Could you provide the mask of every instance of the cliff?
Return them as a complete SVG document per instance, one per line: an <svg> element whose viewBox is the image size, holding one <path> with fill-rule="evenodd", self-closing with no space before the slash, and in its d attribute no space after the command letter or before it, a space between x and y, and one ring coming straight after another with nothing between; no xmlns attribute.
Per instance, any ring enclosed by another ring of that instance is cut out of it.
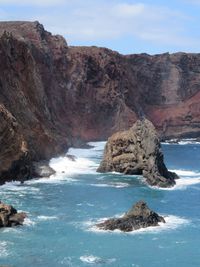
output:
<svg viewBox="0 0 200 267"><path fill-rule="evenodd" d="M37 22L0 22L0 122L1 126L0 133L0 173L1 181L11 179L22 179L31 175L31 162L46 159L64 151L71 145L80 145L83 141L105 139L113 133L120 130L128 129L141 114L150 119L159 131L161 138L182 137L192 137L199 136L200 130L200 106L199 102L200 92L200 55L180 53L174 54L165 54L152 56L145 54L124 56L105 48L89 47L69 47L63 37L51 34L44 29L42 25Z"/></svg>

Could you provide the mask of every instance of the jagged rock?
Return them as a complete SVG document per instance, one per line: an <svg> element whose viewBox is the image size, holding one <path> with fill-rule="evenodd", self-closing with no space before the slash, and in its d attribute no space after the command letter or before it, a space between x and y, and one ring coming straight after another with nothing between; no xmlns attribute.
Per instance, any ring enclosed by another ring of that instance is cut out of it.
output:
<svg viewBox="0 0 200 267"><path fill-rule="evenodd" d="M175 185L175 181L173 181L179 177L176 174L168 171L164 163L163 159L163 155L158 137L155 128L151 122L147 119L143 119L137 121L129 130L117 133L110 137L105 147L104 154L103 158L97 171L100 172L110 172L114 171L126 174L139 175L143 175L150 186L168 187Z"/></svg>
<svg viewBox="0 0 200 267"><path fill-rule="evenodd" d="M140 228L144 228L152 226L159 226L159 222L165 223L165 221L163 217L158 215L158 214L151 210L149 208L145 202L141 200L134 205L123 217L119 218L115 218L109 219L103 222L96 225L99 229L106 230L110 230L112 231L117 229L126 232L128 232L140 229Z"/></svg>
<svg viewBox="0 0 200 267"><path fill-rule="evenodd" d="M44 161L34 162L33 161L32 168L32 176L37 178L42 177L49 177L54 174L56 173L54 169L49 166L49 161L43 160Z"/></svg>
<svg viewBox="0 0 200 267"><path fill-rule="evenodd" d="M16 209L10 205L5 204L1 202L0 203L0 227L11 227L21 225L23 224L25 217L26 219L26 214L23 212L18 213Z"/></svg>

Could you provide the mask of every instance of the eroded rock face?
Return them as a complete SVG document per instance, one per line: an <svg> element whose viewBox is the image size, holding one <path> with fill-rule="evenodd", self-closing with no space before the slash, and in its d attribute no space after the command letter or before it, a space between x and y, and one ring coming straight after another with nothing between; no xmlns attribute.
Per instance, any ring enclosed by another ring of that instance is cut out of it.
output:
<svg viewBox="0 0 200 267"><path fill-rule="evenodd" d="M166 187L174 186L175 182L174 179L179 178L176 174L168 171L164 163L163 159L163 155L160 144L159 139L154 126L149 120L145 119L141 119L136 122L133 127L126 131L119 132L110 137L107 142L105 147L103 159L97 171L100 172L110 172L114 171L126 174L139 175L143 175L149 185L153 186Z"/></svg>
<svg viewBox="0 0 200 267"><path fill-rule="evenodd" d="M137 230L141 228L145 228L153 226L159 226L159 222L165 223L165 221L163 217L158 215L158 214L151 210L149 208L145 202L141 200L134 205L123 217L119 218L115 218L109 219L103 222L96 225L99 229L105 230L109 230L113 231L114 230L118 230L126 232Z"/></svg>
<svg viewBox="0 0 200 267"><path fill-rule="evenodd" d="M28 179L32 176L31 171L31 162L45 160L65 151L70 146L80 146L84 141L105 140L116 131L129 129L142 113L146 115L154 124L162 139L177 137L196 137L200 135L200 58L199 54L188 54L184 53L166 54L152 56L145 54L124 56L105 48L91 47L69 47L63 37L58 35L53 35L45 30L39 22L0 22L0 123L1 127L0 132L0 183L10 179Z"/></svg>
<svg viewBox="0 0 200 267"><path fill-rule="evenodd" d="M28 150L26 141L23 135L23 132L20 125L17 121L15 117L5 108L5 106L0 104L0 143L1 147L0 156L0 184L13 179L18 180L22 180L28 178L31 172L31 165L30 154Z"/></svg>
<svg viewBox="0 0 200 267"><path fill-rule="evenodd" d="M5 204L1 202L0 203L0 227L11 227L21 225L23 224L25 217L26 219L26 214L23 212L18 213L17 210L10 205Z"/></svg>

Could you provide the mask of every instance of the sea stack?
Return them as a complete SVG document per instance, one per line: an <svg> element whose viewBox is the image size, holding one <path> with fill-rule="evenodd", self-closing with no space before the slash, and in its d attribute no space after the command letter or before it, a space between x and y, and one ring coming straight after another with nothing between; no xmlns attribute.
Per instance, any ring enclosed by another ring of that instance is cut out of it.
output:
<svg viewBox="0 0 200 267"><path fill-rule="evenodd" d="M164 163L164 159L158 135L157 136L156 130L152 123L148 120L144 118L145 119L138 120L129 130L115 133L108 140L105 147L103 159L101 162L97 172L110 172L114 171L126 174L137 175L143 175L147 183L152 186L165 187L171 187L175 185L175 181L178 177L175 173L168 171Z"/></svg>
<svg viewBox="0 0 200 267"><path fill-rule="evenodd" d="M112 231L115 230L119 230L124 232L128 232L140 229L141 228L145 228L153 226L159 226L159 222L165 223L165 221L163 217L159 215L155 212L151 210L145 202L141 200L134 205L123 217L119 218L115 218L109 219L103 222L96 225L99 229Z"/></svg>
<svg viewBox="0 0 200 267"><path fill-rule="evenodd" d="M0 201L0 228L5 227L11 227L21 225L23 224L25 217L26 219L26 214L23 212L18 213L16 209L13 206L5 204Z"/></svg>

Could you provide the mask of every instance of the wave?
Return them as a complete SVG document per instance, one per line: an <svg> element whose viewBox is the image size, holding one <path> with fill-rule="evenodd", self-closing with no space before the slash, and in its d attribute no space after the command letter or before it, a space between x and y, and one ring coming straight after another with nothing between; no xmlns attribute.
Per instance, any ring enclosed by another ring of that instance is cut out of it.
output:
<svg viewBox="0 0 200 267"><path fill-rule="evenodd" d="M195 171L183 170L177 169L179 170L171 170L169 171L174 172L180 176L197 177L198 175L200 178L200 172Z"/></svg>
<svg viewBox="0 0 200 267"><path fill-rule="evenodd" d="M131 186L127 183L119 182L115 182L117 183L110 183L104 184L106 183L98 184L90 184L91 186L98 187L106 187L119 188L123 188Z"/></svg>
<svg viewBox="0 0 200 267"><path fill-rule="evenodd" d="M66 157L62 157L56 158L51 159L50 163L50 167L51 167L55 170L57 175L65 176L67 175L76 174L95 173L95 172L97 165L96 163L91 160L85 158L79 157L81 158L76 158L75 161L73 161L67 157L67 154Z"/></svg>
<svg viewBox="0 0 200 267"><path fill-rule="evenodd" d="M98 166L97 162L96 162L92 159L95 158L99 156L101 156L103 147L105 144L105 142L90 142L87 144L91 146L92 147L88 149L74 148L70 148L67 153L66 156L51 159L50 163L50 167L51 167L56 171L56 175L62 176L78 174L96 174L96 170ZM70 157L73 156L74 160Z"/></svg>
<svg viewBox="0 0 200 267"><path fill-rule="evenodd" d="M190 223L190 221L184 218L172 215L162 215L164 218L166 223L159 223L159 226L155 226L144 228L143 228L129 232L125 232L118 230L111 231L99 229L96 225L96 224L104 222L106 220L111 219L109 218L103 218L96 220L90 220L84 223L84 225L86 229L86 231L90 231L96 233L110 233L110 234L114 233L119 234L143 234L147 233L156 234L165 231L171 231L176 229L182 226L186 225Z"/></svg>
<svg viewBox="0 0 200 267"><path fill-rule="evenodd" d="M63 182L71 184L77 182L78 180L76 179L67 177L63 175L55 174L48 178L33 179L31 180L26 181L25 184L31 185L38 184L59 184Z"/></svg>
<svg viewBox="0 0 200 267"><path fill-rule="evenodd" d="M198 184L200 183L200 178L184 178L176 180L176 186L175 184L174 189L185 189L189 186L193 185Z"/></svg>
<svg viewBox="0 0 200 267"><path fill-rule="evenodd" d="M5 241L0 241L0 258L4 258L8 257L10 253L9 254L8 247L9 245L13 243Z"/></svg>
<svg viewBox="0 0 200 267"><path fill-rule="evenodd" d="M31 187L27 186L29 181L26 181L26 184L22 184L21 182L17 181L13 181L11 182L7 182L3 185L0 188L0 192L2 189L2 191L6 190L4 191L14 191L12 192L17 191L15 192L24 191L28 191L30 195L31 191L33 194L33 192L37 192L37 194L40 190L39 188Z"/></svg>
<svg viewBox="0 0 200 267"><path fill-rule="evenodd" d="M37 223L35 221L31 220L31 218L30 217L26 217L24 221L23 225L29 226L33 226Z"/></svg>
<svg viewBox="0 0 200 267"><path fill-rule="evenodd" d="M104 259L96 256L90 255L84 255L80 257L80 260L85 263L90 264L109 264L115 262L116 260L115 258L109 259Z"/></svg>
<svg viewBox="0 0 200 267"><path fill-rule="evenodd" d="M185 170L169 170L173 172L174 172L180 176L180 178L176 180L176 184L173 187L165 188L154 186L150 186L148 185L150 188L158 190L166 190L170 191L175 190L183 190L187 189L188 186L197 185L195 184L200 184L200 172L197 172ZM146 181L144 180L143 181L146 185Z"/></svg>
<svg viewBox="0 0 200 267"><path fill-rule="evenodd" d="M37 217L39 220L43 221L54 220L59 218L56 216L49 216L41 215Z"/></svg>
<svg viewBox="0 0 200 267"><path fill-rule="evenodd" d="M184 145L196 144L198 145L200 144L199 140L198 142L195 138L192 138L188 139L180 139L182 140L172 139L171 140L164 142L162 142L162 144L167 145L171 145L175 144Z"/></svg>
<svg viewBox="0 0 200 267"><path fill-rule="evenodd" d="M158 190L170 191L177 190L183 190L187 189L188 186L197 185L195 184L200 184L200 178L181 178L176 180L176 184L173 187L165 188L154 186L150 186L148 185L150 188Z"/></svg>

